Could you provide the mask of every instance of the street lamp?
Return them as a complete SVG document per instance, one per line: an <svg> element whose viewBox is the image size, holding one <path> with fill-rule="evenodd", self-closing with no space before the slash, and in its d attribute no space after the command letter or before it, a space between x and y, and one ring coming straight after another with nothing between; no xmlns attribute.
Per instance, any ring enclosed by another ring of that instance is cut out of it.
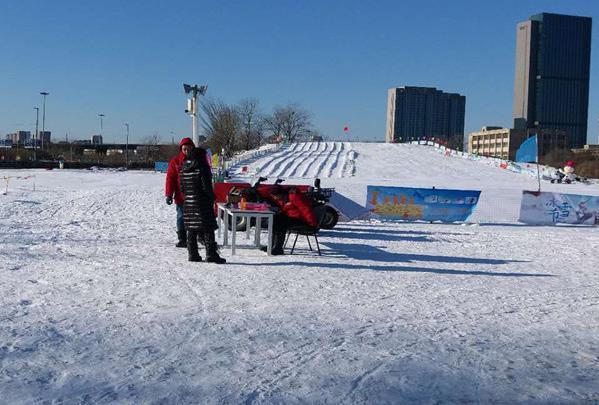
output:
<svg viewBox="0 0 599 405"><path fill-rule="evenodd" d="M38 135L39 121L39 107L34 107L34 108L36 111L36 126L34 138L34 161L37 161L37 157L36 153L37 149L37 141L39 134Z"/></svg>
<svg viewBox="0 0 599 405"><path fill-rule="evenodd" d="M127 123L122 124L126 127L126 169L128 169L128 147L129 129L129 124Z"/></svg>
<svg viewBox="0 0 599 405"><path fill-rule="evenodd" d="M183 84L184 90L187 95L191 93L191 97L188 101L187 107L184 111L191 116L192 120L192 127L193 141L196 146L199 145L198 124L197 117L198 119L198 95L204 95L207 89L207 85L193 85Z"/></svg>
<svg viewBox="0 0 599 405"><path fill-rule="evenodd" d="M44 148L45 126L45 108L46 96L50 94L49 93L44 91L39 93L42 95L43 101L43 106L42 125L42 129L41 146L42 151Z"/></svg>

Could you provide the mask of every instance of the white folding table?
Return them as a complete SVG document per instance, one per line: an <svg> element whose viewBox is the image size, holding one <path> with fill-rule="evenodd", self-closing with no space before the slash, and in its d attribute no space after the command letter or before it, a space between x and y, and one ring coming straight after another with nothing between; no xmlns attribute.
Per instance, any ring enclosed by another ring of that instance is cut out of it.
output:
<svg viewBox="0 0 599 405"><path fill-rule="evenodd" d="M231 223L231 254L235 256L236 246L236 226L238 218L246 218L246 238L250 240L250 235L251 231L250 226L252 217L256 219L255 225L254 242L255 246L260 246L261 223L261 219L265 217L268 221L267 236L267 254L271 256L272 244L272 239L274 216L275 212L271 211L247 210L243 210L226 206L223 202L217 204L218 237L220 238L222 228L223 238L223 246L228 246L228 241L229 223Z"/></svg>

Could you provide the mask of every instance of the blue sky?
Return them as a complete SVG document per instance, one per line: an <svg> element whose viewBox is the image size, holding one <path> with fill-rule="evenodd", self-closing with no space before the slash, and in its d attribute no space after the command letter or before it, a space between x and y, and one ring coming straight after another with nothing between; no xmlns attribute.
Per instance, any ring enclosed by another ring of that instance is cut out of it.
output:
<svg viewBox="0 0 599 405"><path fill-rule="evenodd" d="M171 140L171 130L176 138L191 135L191 121L184 113L186 97L182 89L182 82L208 84L208 95L232 104L250 96L258 99L264 112L270 112L274 106L297 103L312 113L315 126L330 139L384 139L387 88L406 85L429 86L466 95L466 133L486 125L511 126L516 24L533 14L548 12L599 17L599 0L571 0L441 1L426 0L378 1L250 1L48 1L8 0L0 2L0 136L18 129L35 129L35 106L41 106L40 90L50 91L46 106L46 128L53 132L53 138L87 139L100 128L98 114L103 112L105 142L124 142L124 121L131 124L131 142L140 141L157 131L164 143ZM589 140L597 142L599 114L597 24L594 20L589 115ZM350 134L343 134L343 125L350 125Z"/></svg>

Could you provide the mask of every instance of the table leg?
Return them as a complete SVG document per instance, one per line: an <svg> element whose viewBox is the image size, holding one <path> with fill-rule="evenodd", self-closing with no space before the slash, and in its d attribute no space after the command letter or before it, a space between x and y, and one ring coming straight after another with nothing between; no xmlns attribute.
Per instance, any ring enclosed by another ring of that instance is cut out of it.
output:
<svg viewBox="0 0 599 405"><path fill-rule="evenodd" d="M223 246L227 246L228 242L228 236L229 220L229 216L227 212L225 210L223 213L224 217L224 221L223 238Z"/></svg>
<svg viewBox="0 0 599 405"><path fill-rule="evenodd" d="M251 216L246 216L246 239L250 240L250 236L251 226L250 228L251 222Z"/></svg>
<svg viewBox="0 0 599 405"><path fill-rule="evenodd" d="M232 227L231 246L231 254L235 256L236 240L236 233L237 215L233 212L232 219Z"/></svg>
<svg viewBox="0 0 599 405"><path fill-rule="evenodd" d="M267 254L270 255L272 254L271 250L272 252L273 226L274 217L273 215L269 215L268 220L268 235L267 250Z"/></svg>
<svg viewBox="0 0 599 405"><path fill-rule="evenodd" d="M255 230L255 245L259 247L260 245L260 237L261 229L262 217L257 217L256 221Z"/></svg>
<svg viewBox="0 0 599 405"><path fill-rule="evenodd" d="M221 235L221 231L223 220L222 222L221 211L222 211L220 206L218 206L217 209L217 223L218 227L217 234L217 238L219 238L220 240Z"/></svg>

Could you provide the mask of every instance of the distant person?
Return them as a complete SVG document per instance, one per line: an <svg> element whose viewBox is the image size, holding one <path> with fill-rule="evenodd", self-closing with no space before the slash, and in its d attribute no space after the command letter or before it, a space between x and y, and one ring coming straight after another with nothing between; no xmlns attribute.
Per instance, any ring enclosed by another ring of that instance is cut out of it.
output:
<svg viewBox="0 0 599 405"><path fill-rule="evenodd" d="M176 206L177 218L176 225L178 240L176 247L184 248L187 247L187 240L183 217L183 212L184 196L181 190L180 183L180 171L186 158L195 147L194 143L188 136L180 140L179 147L180 151L178 155L173 157L169 163L166 178L165 190L166 202L170 206L173 202L173 196Z"/></svg>
<svg viewBox="0 0 599 405"><path fill-rule="evenodd" d="M215 217L214 206L215 197L212 185L212 174L211 169L206 159L206 151L201 148L194 148L187 156L180 173L181 189L184 195L184 208L183 215L185 228L187 232L187 238L188 260L194 262L203 261L198 251L198 239L204 244L206 251L206 261L221 264L227 263L225 259L219 256L215 239L214 231L218 228Z"/></svg>

